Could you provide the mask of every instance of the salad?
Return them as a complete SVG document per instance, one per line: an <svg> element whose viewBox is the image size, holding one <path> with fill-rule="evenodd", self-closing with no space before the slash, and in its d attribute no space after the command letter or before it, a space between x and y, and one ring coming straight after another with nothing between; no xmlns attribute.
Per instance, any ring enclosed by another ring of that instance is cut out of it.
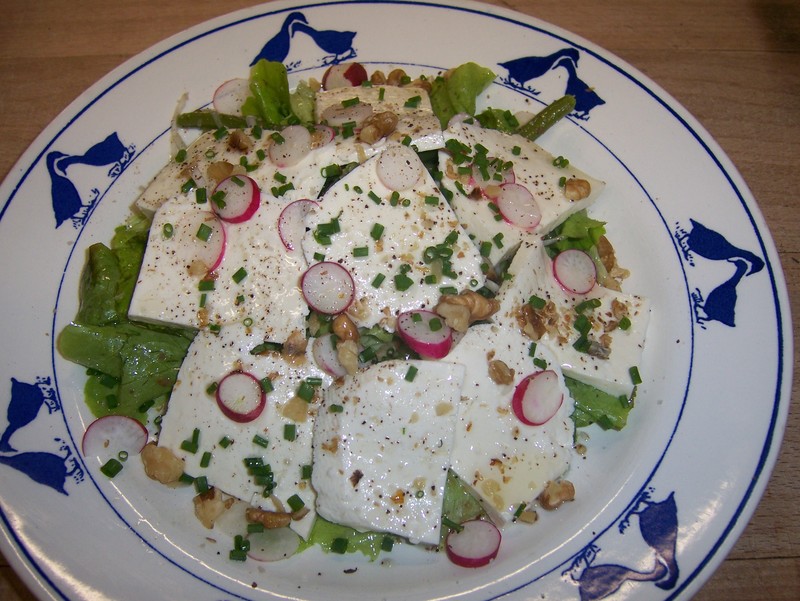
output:
<svg viewBox="0 0 800 601"><path fill-rule="evenodd" d="M369 73L359 62L331 66L321 81L301 81L291 90L285 66L263 60L252 66L249 78L225 81L214 94L213 107L177 115L175 155L142 193L109 244L91 245L81 281L79 311L57 340L62 356L87 368L86 402L97 418L84 433L83 453L101 458L102 472L113 478L138 454L148 476L166 485L194 488L192 509L204 527L231 535L230 560L282 560L315 544L332 553L361 552L373 559L399 542L443 549L458 566L480 567L497 556L503 529L528 526L580 493L569 479L570 464L586 450L579 429L589 426L620 430L633 406L650 307L646 299L621 291L627 272L618 264L602 223L588 215L604 184L533 141L574 108L574 98L565 96L535 115L516 115L502 108L476 109L495 73L474 63L413 80L401 70ZM198 133L189 145L180 140L189 130Z"/></svg>

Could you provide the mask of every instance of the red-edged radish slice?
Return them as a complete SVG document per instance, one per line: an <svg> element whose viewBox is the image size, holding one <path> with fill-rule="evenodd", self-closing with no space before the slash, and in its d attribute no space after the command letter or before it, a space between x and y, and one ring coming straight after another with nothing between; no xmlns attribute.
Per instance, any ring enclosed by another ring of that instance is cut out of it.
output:
<svg viewBox="0 0 800 601"><path fill-rule="evenodd" d="M452 330L439 315L431 311L423 310L414 310L399 314L396 324L397 332L411 349L423 357L433 359L440 359L444 357L450 352L453 342Z"/></svg>
<svg viewBox="0 0 800 601"><path fill-rule="evenodd" d="M215 90L212 103L215 110L219 113L240 116L242 115L241 108L246 99L250 96L249 80L245 78L237 78L226 81Z"/></svg>
<svg viewBox="0 0 800 601"><path fill-rule="evenodd" d="M308 305L314 310L326 314L333 315L341 313L349 307L355 297L355 285L352 277L348 270L337 263L323 261L311 265L301 277L301 290Z"/></svg>
<svg viewBox="0 0 800 601"><path fill-rule="evenodd" d="M476 568L487 565L497 556L501 542L502 536L497 527L489 521L480 519L475 519L461 523L461 531L453 530L446 536L446 550L448 558L459 567Z"/></svg>
<svg viewBox="0 0 800 601"><path fill-rule="evenodd" d="M272 163L281 168L290 167L299 163L310 153L312 145L312 135L306 127L301 125L292 125L283 129L279 134L273 136L273 142L269 145L268 155Z"/></svg>
<svg viewBox="0 0 800 601"><path fill-rule="evenodd" d="M337 378L346 375L347 371L340 361L335 344L338 338L333 334L327 334L315 339L312 344L312 353L315 361L318 367L330 375Z"/></svg>
<svg viewBox="0 0 800 601"><path fill-rule="evenodd" d="M541 223L542 213L536 200L528 189L520 184L512 183L500 185L494 200L502 217L511 224L527 231L532 231Z"/></svg>
<svg viewBox="0 0 800 601"><path fill-rule="evenodd" d="M596 265L590 256L584 251L577 249L568 249L559 253L553 260L553 268L554 276L560 285L568 292L579 294L585 294L592 290L596 283L597 277Z"/></svg>
<svg viewBox="0 0 800 601"><path fill-rule="evenodd" d="M299 550L301 539L294 531L287 527L267 529L262 531L248 534L247 539L251 546L247 554L249 558L262 562L269 562L282 560L292 556Z"/></svg>
<svg viewBox="0 0 800 601"><path fill-rule="evenodd" d="M221 219L230 223L241 223L250 219L256 212L260 205L261 195L259 187L256 181L246 175L232 175L220 181L215 188L211 199L221 196L220 200L212 200L211 204L214 211Z"/></svg>
<svg viewBox="0 0 800 601"><path fill-rule="evenodd" d="M306 226L305 223L306 216L311 209L318 206L318 202L307 199L302 199L289 203L281 212L278 219L278 231L280 239L287 250L295 250L299 245L305 233Z"/></svg>
<svg viewBox="0 0 800 601"><path fill-rule="evenodd" d="M258 378L248 372L236 370L229 373L221 379L217 386L216 393L217 404L224 415L236 423L246 423L255 420L262 412L266 404L266 395Z"/></svg>
<svg viewBox="0 0 800 601"><path fill-rule="evenodd" d="M476 187L480 189L484 196L493 200L500 196L502 185L515 183L515 174L513 169L498 159L492 159L490 158L485 166L482 168L474 164L472 166L472 184Z"/></svg>
<svg viewBox="0 0 800 601"><path fill-rule="evenodd" d="M103 463L112 457L116 457L121 453L132 455L138 455L149 439L147 429L137 420L123 415L108 415L97 419L90 424L83 435L82 444L82 453L86 458L96 457Z"/></svg>
<svg viewBox="0 0 800 601"><path fill-rule="evenodd" d="M214 271L221 263L224 255L226 244L226 232L222 222L213 211L191 211L185 213L176 219L168 233L161 234L168 238L165 243L176 258L186 263L189 274L204 276L208 273Z"/></svg>
<svg viewBox="0 0 800 601"><path fill-rule="evenodd" d="M518 419L527 425L534 426L543 425L555 415L561 406L564 395L559 383L558 375L552 370L546 370L526 376L516 387L512 399L512 409Z"/></svg>
<svg viewBox="0 0 800 601"><path fill-rule="evenodd" d="M357 128L361 126L373 113L373 107L369 104L358 102L358 103L346 106L339 104L335 104L328 107L321 113L320 118L329 126L336 127L340 127L346 124L353 124Z"/></svg>
<svg viewBox="0 0 800 601"><path fill-rule="evenodd" d="M412 188L419 180L425 168L416 153L410 148L404 145L391 145L378 156L376 168L378 177L385 186L391 190L402 191Z"/></svg>
<svg viewBox="0 0 800 601"><path fill-rule="evenodd" d="M322 85L325 90L346 87L355 87L360 86L368 79L368 75L364 66L357 62L347 62L330 66L323 75L322 81Z"/></svg>
<svg viewBox="0 0 800 601"><path fill-rule="evenodd" d="M312 133L312 148L314 149L322 147L332 142L335 137L335 131L331 126L320 124L314 125L314 130Z"/></svg>

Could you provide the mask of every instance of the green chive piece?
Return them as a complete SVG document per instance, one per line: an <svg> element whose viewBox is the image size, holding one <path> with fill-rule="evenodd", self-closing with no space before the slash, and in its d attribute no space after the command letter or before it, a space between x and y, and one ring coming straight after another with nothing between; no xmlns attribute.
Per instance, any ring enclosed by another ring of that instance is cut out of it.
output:
<svg viewBox="0 0 800 601"><path fill-rule="evenodd" d="M269 440L266 438L258 434L255 434L252 439L252 443L263 448L267 448L269 445Z"/></svg>
<svg viewBox="0 0 800 601"><path fill-rule="evenodd" d="M405 376L405 380L411 382L414 380L418 372L418 370L415 366L411 365L413 366L409 366L408 370Z"/></svg>
<svg viewBox="0 0 800 601"><path fill-rule="evenodd" d="M211 452L206 451L203 454L200 461L200 467L205 468L207 468L210 464L212 456Z"/></svg>
<svg viewBox="0 0 800 601"><path fill-rule="evenodd" d="M385 279L386 278L385 274L380 273L375 276L375 277L371 283L372 287L377 288L379 288Z"/></svg>
<svg viewBox="0 0 800 601"><path fill-rule="evenodd" d="M628 316L623 316L620 320L618 326L623 331L627 330L631 327L632 323Z"/></svg>
<svg viewBox="0 0 800 601"><path fill-rule="evenodd" d="M391 552L393 548L394 543L394 539L389 536L384 536L381 542L381 551L386 552Z"/></svg>
<svg viewBox="0 0 800 601"><path fill-rule="evenodd" d="M123 468L123 464L118 460L114 458L111 458L100 468L101 472L109 478L114 478Z"/></svg>
<svg viewBox="0 0 800 601"><path fill-rule="evenodd" d="M195 191L195 199L197 204L205 204L207 201L207 188L197 188Z"/></svg>
<svg viewBox="0 0 800 601"><path fill-rule="evenodd" d="M367 257L369 254L369 248L365 246L361 247L357 247L353 249L352 254L355 257Z"/></svg>
<svg viewBox="0 0 800 601"><path fill-rule="evenodd" d="M176 154L174 158L175 162L178 163L182 163L186 160L187 156L187 151L185 148L181 148Z"/></svg>
<svg viewBox="0 0 800 601"><path fill-rule="evenodd" d="M227 436L225 436L219 441L218 445L224 449L229 447L233 442L233 440Z"/></svg>
<svg viewBox="0 0 800 601"><path fill-rule="evenodd" d="M293 512L299 511L301 509L306 505L302 498L299 495L295 494L287 499L287 503Z"/></svg>
<svg viewBox="0 0 800 601"><path fill-rule="evenodd" d="M306 464L302 466L301 467L301 479L307 480L311 478L312 474L313 468L311 464Z"/></svg>
<svg viewBox="0 0 800 601"><path fill-rule="evenodd" d="M295 441L297 433L296 432L296 424L284 424L284 428L283 435L284 439L288 441Z"/></svg>
<svg viewBox="0 0 800 601"><path fill-rule="evenodd" d="M637 366L632 366L629 370L629 375L630 373L631 380L634 385L638 385L642 383L642 379Z"/></svg>
<svg viewBox="0 0 800 601"><path fill-rule="evenodd" d="M531 307L538 310L543 309L546 305L546 301L543 299L535 295L533 295L529 298L528 302Z"/></svg>
<svg viewBox="0 0 800 601"><path fill-rule="evenodd" d="M162 229L162 234L165 239L171 239L174 233L174 228L172 224L170 223L165 223Z"/></svg>
<svg viewBox="0 0 800 601"><path fill-rule="evenodd" d="M199 227L196 233L196 237L204 242L208 241L213 231L211 227L204 223L199 226Z"/></svg>
<svg viewBox="0 0 800 601"><path fill-rule="evenodd" d="M376 241L380 239L385 229L383 225L379 223L375 223L372 227L370 234L372 238Z"/></svg>
<svg viewBox="0 0 800 601"><path fill-rule="evenodd" d="M233 275L232 278L235 283L241 283L247 276L247 272L244 267L240 267Z"/></svg>
<svg viewBox="0 0 800 601"><path fill-rule="evenodd" d="M346 552L349 542L347 538L337 537L332 540L330 547L330 551L334 553L340 554L344 554Z"/></svg>

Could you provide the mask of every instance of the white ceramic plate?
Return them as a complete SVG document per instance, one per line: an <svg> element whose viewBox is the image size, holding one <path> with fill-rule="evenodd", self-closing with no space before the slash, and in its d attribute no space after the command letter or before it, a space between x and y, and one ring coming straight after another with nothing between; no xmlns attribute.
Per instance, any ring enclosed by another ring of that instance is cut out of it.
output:
<svg viewBox="0 0 800 601"><path fill-rule="evenodd" d="M470 599L688 599L722 560L755 508L777 455L789 402L791 335L788 302L775 248L752 196L736 170L701 126L662 90L630 66L578 37L527 16L476 3L341 2L325 4L273 2L206 23L168 40L126 63L78 98L35 142L0 188L0 246L5 316L0 373L0 536L5 554L42 598L71 599ZM77 284L85 249L95 241L107 242L137 193L169 157L167 128L179 97L187 92L189 109L205 105L220 81L243 75L268 39L283 40L280 30L294 12L316 29L354 33L335 58L308 36L296 34L279 58L289 65L293 79L321 75L329 62L353 57L373 69L396 63L412 74L431 73L472 60L492 68L499 76L489 91L487 105L534 110L567 91L578 94L578 111L539 140L542 145L609 183L592 214L606 220L621 262L633 271L625 289L650 296L654 307L636 407L623 433L590 432L588 457L570 476L578 488L578 499L534 526L510 529L498 559L485 569L466 570L406 544L374 564L359 555L327 556L313 549L281 564L234 563L226 559L230 541L212 541L190 513L190 496L153 484L135 467L111 482L81 458L78 445L90 415L82 403L82 369L60 360L52 341L77 310Z"/></svg>

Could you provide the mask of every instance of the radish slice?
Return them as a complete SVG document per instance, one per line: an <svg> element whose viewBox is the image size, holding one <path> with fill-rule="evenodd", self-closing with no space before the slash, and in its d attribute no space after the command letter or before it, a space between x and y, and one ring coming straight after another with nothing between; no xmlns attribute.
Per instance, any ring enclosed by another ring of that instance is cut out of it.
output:
<svg viewBox="0 0 800 601"><path fill-rule="evenodd" d="M250 96L249 80L245 78L235 78L225 82L218 87L213 96L213 107L219 113L240 116L242 115L241 108L246 99Z"/></svg>
<svg viewBox="0 0 800 601"><path fill-rule="evenodd" d="M278 219L278 231L280 239L287 250L294 250L299 247L300 242L304 236L306 228L305 223L306 216L312 208L318 206L318 202L307 199L302 199L289 203L281 212Z"/></svg>
<svg viewBox="0 0 800 601"><path fill-rule="evenodd" d="M418 182L423 172L424 168L416 153L409 147L402 145L392 145L381 153L377 161L377 174L382 183L388 188L395 191L403 191L411 188Z"/></svg>
<svg viewBox="0 0 800 601"><path fill-rule="evenodd" d="M568 249L559 253L553 261L553 268L554 276L560 285L569 292L579 294L585 294L592 290L596 283L597 275L596 267L591 257L584 251L577 249Z"/></svg>
<svg viewBox="0 0 800 601"><path fill-rule="evenodd" d="M360 127L373 113L373 107L369 104L359 102L345 107L340 104L335 104L328 107L321 113L320 118L330 126L336 127L340 127L351 122L356 127Z"/></svg>
<svg viewBox="0 0 800 601"><path fill-rule="evenodd" d="M335 137L335 131L331 126L320 124L314 125L314 132L312 132L312 148L316 149L324 146L332 142Z"/></svg>
<svg viewBox="0 0 800 601"><path fill-rule="evenodd" d="M558 377L554 370L545 370L525 377L516 387L512 399L512 408L518 419L527 425L534 426L543 425L555 415L562 404L564 395L560 387Z"/></svg>
<svg viewBox="0 0 800 601"><path fill-rule="evenodd" d="M425 310L414 310L399 314L397 321L397 332L410 348L421 356L432 359L441 359L449 353L453 343L453 335L451 329L438 314Z"/></svg>
<svg viewBox="0 0 800 601"><path fill-rule="evenodd" d="M267 529L260 532L251 533L246 537L250 544L250 548L248 552L248 557L257 561L266 562L278 561L290 557L296 553L299 547L301 539L294 531L287 527Z"/></svg>
<svg viewBox="0 0 800 601"><path fill-rule="evenodd" d="M238 371L229 372L219 383L216 390L216 400L223 414L230 419L238 423L245 423L255 420L262 412L266 403L266 395L258 378L248 372Z"/></svg>
<svg viewBox="0 0 800 601"><path fill-rule="evenodd" d="M355 285L352 277L348 270L337 263L324 261L311 265L301 278L301 288L307 304L314 310L325 314L334 315L345 311L353 301L355 294Z"/></svg>
<svg viewBox="0 0 800 601"><path fill-rule="evenodd" d="M493 200L497 198L501 192L501 186L515 182L515 174L512 168L506 166L500 159L489 159L484 169L472 164L472 184L480 189L484 196Z"/></svg>
<svg viewBox="0 0 800 601"><path fill-rule="evenodd" d="M272 163L281 168L290 167L299 163L310 153L312 145L312 138L311 134L307 128L301 125L292 125L283 129L279 135L275 135L271 144L270 143L268 154Z"/></svg>
<svg viewBox="0 0 800 601"><path fill-rule="evenodd" d="M147 429L137 420L123 415L107 415L92 422L84 433L82 441L82 453L86 458L97 457L102 464L112 457L116 457L121 453L132 455L138 455L149 439Z"/></svg>
<svg viewBox="0 0 800 601"><path fill-rule="evenodd" d="M318 367L330 375L336 378L347 375L347 371L340 361L335 344L337 337L333 334L327 334L313 340L312 346L312 353Z"/></svg>
<svg viewBox="0 0 800 601"><path fill-rule="evenodd" d="M527 188L515 183L507 183L500 186L497 191L497 195L494 200L500 213L506 221L527 231L532 231L541 223L542 213L536 200Z"/></svg>
<svg viewBox="0 0 800 601"><path fill-rule="evenodd" d="M250 219L258 209L260 205L261 196L259 187L256 181L246 175L234 175L224 179L218 183L211 197L215 197L219 193L223 193L220 201L212 201L212 207L215 213L222 219L230 223L241 223Z"/></svg>
<svg viewBox="0 0 800 601"><path fill-rule="evenodd" d="M367 72L364 66L357 62L347 62L330 66L323 75L322 81L322 85L325 90L330 90L336 88L361 86L368 78Z"/></svg>
<svg viewBox="0 0 800 601"><path fill-rule="evenodd" d="M173 223L169 238L170 251L174 251L176 259L181 259L187 264L189 274L204 276L208 273L214 271L221 263L224 255L226 243L226 234L222 221L212 211L191 211L181 216Z"/></svg>
<svg viewBox="0 0 800 601"><path fill-rule="evenodd" d="M488 521L479 519L462 522L460 531L453 530L446 536L446 551L449 559L454 563L462 567L475 568L487 565L497 556L502 538L501 533L495 525Z"/></svg>

